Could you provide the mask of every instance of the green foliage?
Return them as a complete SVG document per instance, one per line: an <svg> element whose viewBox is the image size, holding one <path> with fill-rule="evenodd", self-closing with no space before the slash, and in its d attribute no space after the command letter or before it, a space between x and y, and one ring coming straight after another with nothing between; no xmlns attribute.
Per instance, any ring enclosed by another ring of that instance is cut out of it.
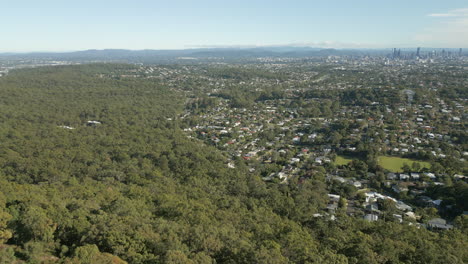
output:
<svg viewBox="0 0 468 264"><path fill-rule="evenodd" d="M3 194L4 193L0 192L0 244L2 244L8 240L12 237L12 233L11 232L8 228L8 223L11 219L12 217L9 213L5 211L5 205L6 199Z"/></svg>
<svg viewBox="0 0 468 264"><path fill-rule="evenodd" d="M16 263L17 259L15 256L15 251L12 247L1 245L0 246L0 264L9 264Z"/></svg>
<svg viewBox="0 0 468 264"><path fill-rule="evenodd" d="M111 254L101 253L96 245L87 245L76 248L75 253L75 257L72 259L77 261L81 264L126 264L126 262L122 260L115 256L109 255Z"/></svg>
<svg viewBox="0 0 468 264"><path fill-rule="evenodd" d="M7 263L123 263L225 263L436 263L449 259L453 263L463 263L466 259L467 236L456 231L440 234L388 222L370 223L344 216L335 222L311 217L326 206L328 192L323 180L327 171L322 167L314 167L314 177L298 185L266 184L258 175L249 173L241 160L236 161L236 170L227 168L225 156L214 148L189 139L180 132L177 116L183 112L185 97L154 79L104 78L99 76L130 65L96 65L49 67L16 71L0 79L0 145L0 261ZM213 74L236 79L251 78L249 70L235 73L218 72ZM368 167L363 161L354 161L348 165L354 173L367 173ZM260 100L281 95L273 90L266 90L251 97ZM260 75L264 78L274 78L274 74L253 72L252 76ZM212 107L214 102L204 100L199 108ZM101 125L85 126L88 120L101 121ZM334 105L326 105L320 111L326 114ZM254 100L247 96L239 95L239 99ZM354 196L355 190L342 190ZM72 126L73 130L64 129L61 125ZM335 135L335 142L341 140L339 135ZM265 167L264 172L269 173L271 168Z"/></svg>

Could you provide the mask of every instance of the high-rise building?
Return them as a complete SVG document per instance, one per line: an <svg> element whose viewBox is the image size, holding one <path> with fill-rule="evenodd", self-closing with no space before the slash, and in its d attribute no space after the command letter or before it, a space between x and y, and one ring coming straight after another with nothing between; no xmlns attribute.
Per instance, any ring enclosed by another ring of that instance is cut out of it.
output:
<svg viewBox="0 0 468 264"><path fill-rule="evenodd" d="M420 56L420 47L417 48L416 57L419 58Z"/></svg>
<svg viewBox="0 0 468 264"><path fill-rule="evenodd" d="M462 48L460 48L459 51L459 57L463 56L462 55Z"/></svg>

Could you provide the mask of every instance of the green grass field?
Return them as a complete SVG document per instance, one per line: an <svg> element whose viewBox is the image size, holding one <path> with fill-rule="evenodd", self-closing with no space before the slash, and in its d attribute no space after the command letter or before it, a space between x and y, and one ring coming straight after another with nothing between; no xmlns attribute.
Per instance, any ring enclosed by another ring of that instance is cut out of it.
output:
<svg viewBox="0 0 468 264"><path fill-rule="evenodd" d="M430 163L422 161L415 160L404 158L396 157L384 156L380 156L379 155L378 160L379 165L383 167L383 168L393 172L403 172L402 168L404 164L405 163L409 165L411 167L413 163L413 162L417 162L420 164L421 168L431 168Z"/></svg>
<svg viewBox="0 0 468 264"><path fill-rule="evenodd" d="M347 157L337 155L335 161L335 165L339 165L337 166L343 165L347 165L350 161L351 163L352 159L346 158Z"/></svg>
<svg viewBox="0 0 468 264"><path fill-rule="evenodd" d="M379 155L378 160L379 165L383 167L383 168L392 172L403 172L402 168L405 163L409 165L411 167L414 161L420 164L421 168L431 168L430 163L427 162L410 159L397 157L385 156L380 156ZM353 160L352 158L343 156L337 155L334 163L338 166L342 165L346 165Z"/></svg>

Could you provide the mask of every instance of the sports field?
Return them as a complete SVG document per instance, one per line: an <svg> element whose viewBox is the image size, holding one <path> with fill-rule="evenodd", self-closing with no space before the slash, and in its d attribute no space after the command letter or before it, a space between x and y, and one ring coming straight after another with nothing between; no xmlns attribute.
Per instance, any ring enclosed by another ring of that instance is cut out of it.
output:
<svg viewBox="0 0 468 264"><path fill-rule="evenodd" d="M412 167L413 162L415 162L419 163L421 168L430 168L430 163L406 158L395 157L389 156L380 156L379 155L378 160L379 165L383 167L383 168L392 172L403 172L402 167L403 167L405 163L409 165L408 166ZM352 157L348 157L337 155L334 163L339 166L342 165L346 165L354 159Z"/></svg>
<svg viewBox="0 0 468 264"><path fill-rule="evenodd" d="M403 172L402 168L405 163L409 166L411 167L414 161L420 164L421 168L430 168L430 163L422 161L414 160L405 158L386 156L380 156L379 155L378 160L379 165L383 167L383 168L393 172Z"/></svg>
<svg viewBox="0 0 468 264"><path fill-rule="evenodd" d="M337 155L335 160L335 164L339 166L341 165L345 165L352 161L352 159L346 158L347 157Z"/></svg>

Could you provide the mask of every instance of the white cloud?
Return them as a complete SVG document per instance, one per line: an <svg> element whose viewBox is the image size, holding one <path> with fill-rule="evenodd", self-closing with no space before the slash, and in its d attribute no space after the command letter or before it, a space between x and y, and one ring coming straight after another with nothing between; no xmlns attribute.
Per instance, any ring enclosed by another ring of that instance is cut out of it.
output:
<svg viewBox="0 0 468 264"><path fill-rule="evenodd" d="M428 14L428 16L433 17L459 17L468 16L468 8L461 8L459 9L455 9L450 11L446 13L436 13Z"/></svg>
<svg viewBox="0 0 468 264"><path fill-rule="evenodd" d="M270 44L243 45L192 45L185 48L250 48L271 47L301 47L324 48L347 49L372 48L379 48L384 47L373 43L362 43L350 42L328 41L320 41L316 42L296 42L292 43Z"/></svg>
<svg viewBox="0 0 468 264"><path fill-rule="evenodd" d="M434 14L430 14L427 16L434 17L453 17L458 16L452 13L432 13Z"/></svg>
<svg viewBox="0 0 468 264"><path fill-rule="evenodd" d="M334 48L338 49L351 48L365 48L374 47L375 45L376 44L364 43L350 42L330 41L322 41L318 42L311 42L293 43L287 44L287 46L300 47L308 47L329 48ZM282 45L277 45L280 46Z"/></svg>
<svg viewBox="0 0 468 264"><path fill-rule="evenodd" d="M468 8L462 8L460 9L455 9L445 13L430 14L427 16L433 17L435 20L433 25L425 29L414 37L414 40L420 42L421 45L426 46L453 48L463 47L464 48L468 47Z"/></svg>

